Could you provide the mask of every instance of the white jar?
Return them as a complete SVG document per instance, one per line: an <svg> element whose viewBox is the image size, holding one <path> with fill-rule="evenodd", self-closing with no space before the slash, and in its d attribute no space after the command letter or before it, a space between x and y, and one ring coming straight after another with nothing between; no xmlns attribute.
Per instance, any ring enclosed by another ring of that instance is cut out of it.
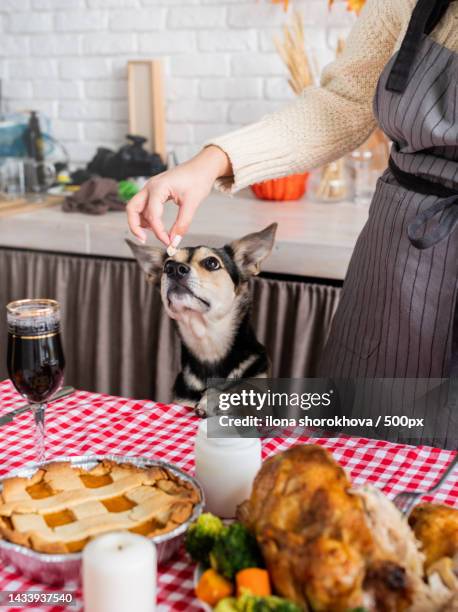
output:
<svg viewBox="0 0 458 612"><path fill-rule="evenodd" d="M195 442L195 457L196 477L205 492L206 510L222 518L234 518L237 506L250 497L253 481L261 466L261 443L260 439L234 437L228 438L207 438L207 420L202 420L199 426Z"/></svg>

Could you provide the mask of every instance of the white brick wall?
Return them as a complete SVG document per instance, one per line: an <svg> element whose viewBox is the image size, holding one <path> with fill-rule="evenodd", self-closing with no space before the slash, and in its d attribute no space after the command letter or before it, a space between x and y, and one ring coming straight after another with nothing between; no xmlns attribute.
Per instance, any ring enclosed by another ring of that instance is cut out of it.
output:
<svg viewBox="0 0 458 612"><path fill-rule="evenodd" d="M281 7L264 0L0 0L0 69L7 111L34 107L51 117L54 134L67 146L74 163L86 162L94 153L97 145L119 147L127 130L127 108L126 63L128 59L163 57L166 72L168 146L175 151L181 160L192 154L207 139L255 120L279 107L292 97L286 81L286 72L275 52L272 40L287 18ZM333 54L326 46L327 0L293 0L305 16L306 35L321 65L330 60Z"/></svg>

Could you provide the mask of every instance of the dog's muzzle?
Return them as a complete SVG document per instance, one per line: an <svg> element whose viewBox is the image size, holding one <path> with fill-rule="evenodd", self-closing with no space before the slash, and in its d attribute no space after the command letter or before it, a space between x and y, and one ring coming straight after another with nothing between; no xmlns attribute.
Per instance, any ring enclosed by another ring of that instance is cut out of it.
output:
<svg viewBox="0 0 458 612"><path fill-rule="evenodd" d="M193 290L189 286L191 268L186 264L172 260L167 262L164 267L164 273L168 279L167 297L170 303L172 295L179 296L188 295L204 305L207 309L210 308L210 303L206 300L195 294Z"/></svg>
<svg viewBox="0 0 458 612"><path fill-rule="evenodd" d="M181 262L170 260L172 261L167 261L164 267L164 272L169 279L176 280L183 280L188 277L191 269L188 265Z"/></svg>

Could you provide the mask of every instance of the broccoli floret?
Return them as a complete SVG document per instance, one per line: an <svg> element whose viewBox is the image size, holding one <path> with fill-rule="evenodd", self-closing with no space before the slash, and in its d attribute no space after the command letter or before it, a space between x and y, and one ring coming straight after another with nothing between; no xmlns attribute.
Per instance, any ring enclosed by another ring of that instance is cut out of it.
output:
<svg viewBox="0 0 458 612"><path fill-rule="evenodd" d="M210 554L210 562L212 567L229 580L233 580L236 573L241 570L250 567L262 567L263 564L262 559L255 537L247 530L245 526L239 523L234 523L226 527L219 533L214 546Z"/></svg>
<svg viewBox="0 0 458 612"><path fill-rule="evenodd" d="M280 597L274 596L261 597L244 594L236 599L232 597L221 600L217 605L214 612L301 612L301 608L294 603Z"/></svg>
<svg viewBox="0 0 458 612"><path fill-rule="evenodd" d="M288 600L278 597L273 596L265 598L268 606L268 610L274 612L301 612L301 608L296 604Z"/></svg>
<svg viewBox="0 0 458 612"><path fill-rule="evenodd" d="M239 612L239 609L237 605L237 599L232 597L231 598L227 598L220 600L214 609L214 612Z"/></svg>
<svg viewBox="0 0 458 612"><path fill-rule="evenodd" d="M257 597L259 596L243 595L238 600L238 608L239 612L301 612L301 608L294 603L288 600L275 596Z"/></svg>
<svg viewBox="0 0 458 612"><path fill-rule="evenodd" d="M219 534L224 528L222 521L217 517L209 513L202 513L195 522L190 525L186 533L185 540L185 547L194 562L201 563L208 567L209 561L209 554L212 549Z"/></svg>

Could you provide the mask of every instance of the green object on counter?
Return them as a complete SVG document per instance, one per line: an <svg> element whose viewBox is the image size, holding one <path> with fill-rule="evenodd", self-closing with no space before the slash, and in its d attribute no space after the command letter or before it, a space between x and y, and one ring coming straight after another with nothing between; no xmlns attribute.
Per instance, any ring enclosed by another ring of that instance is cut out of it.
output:
<svg viewBox="0 0 458 612"><path fill-rule="evenodd" d="M118 187L118 194L120 199L125 202L129 201L133 197L139 192L139 187L133 182L128 180L124 180L119 182Z"/></svg>

